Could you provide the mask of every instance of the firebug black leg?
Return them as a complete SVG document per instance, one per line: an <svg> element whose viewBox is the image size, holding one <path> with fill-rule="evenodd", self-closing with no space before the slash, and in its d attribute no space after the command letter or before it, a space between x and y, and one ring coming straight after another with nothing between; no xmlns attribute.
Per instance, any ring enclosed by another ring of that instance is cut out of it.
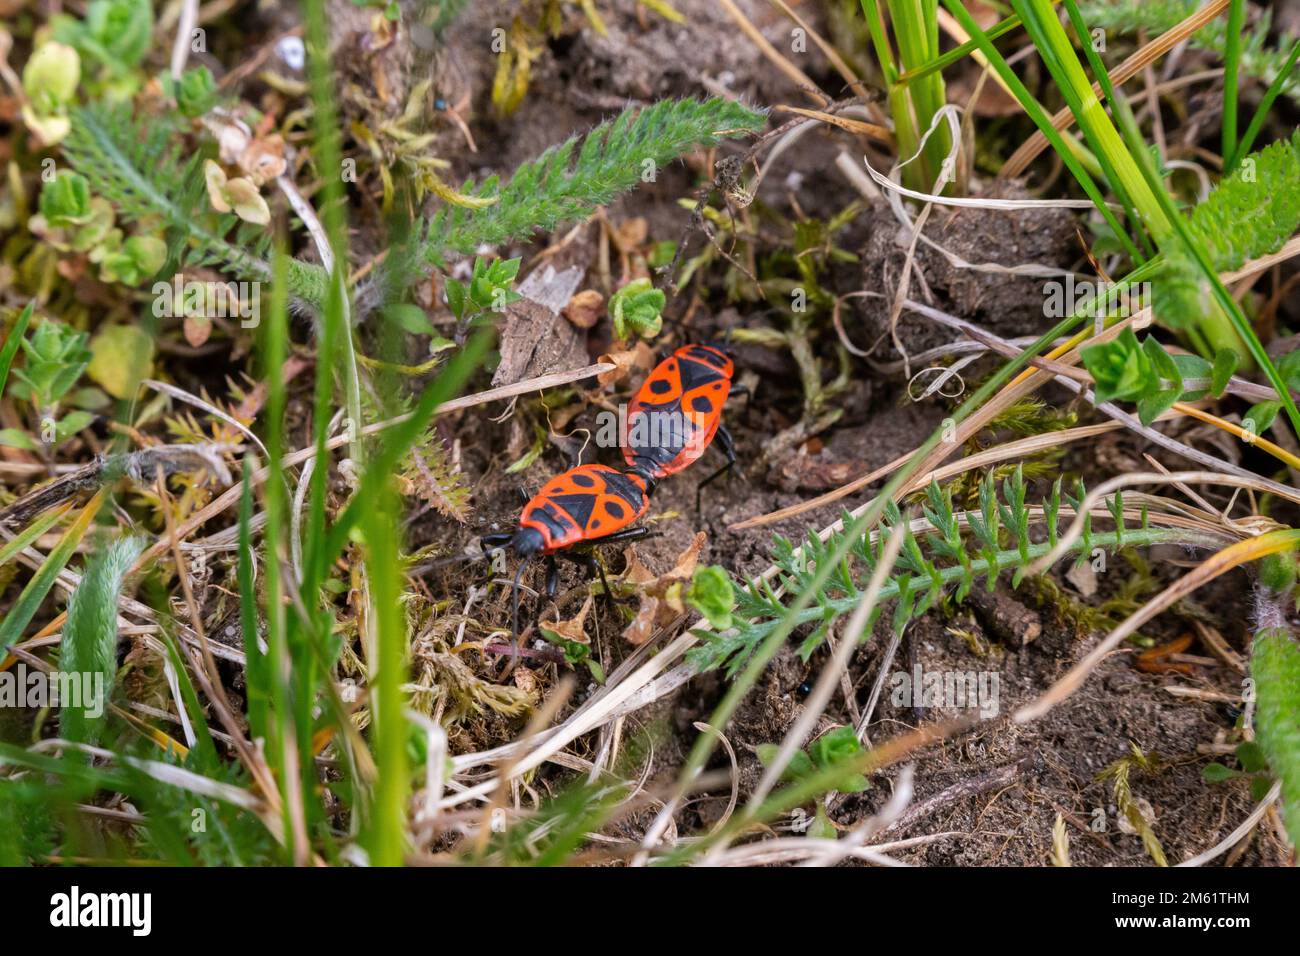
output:
<svg viewBox="0 0 1300 956"><path fill-rule="evenodd" d="M720 426L716 435L718 446L726 456L728 462L697 484L696 493L696 513L700 512L702 491L704 487L722 475L730 472L738 462L733 439L725 427Z"/></svg>

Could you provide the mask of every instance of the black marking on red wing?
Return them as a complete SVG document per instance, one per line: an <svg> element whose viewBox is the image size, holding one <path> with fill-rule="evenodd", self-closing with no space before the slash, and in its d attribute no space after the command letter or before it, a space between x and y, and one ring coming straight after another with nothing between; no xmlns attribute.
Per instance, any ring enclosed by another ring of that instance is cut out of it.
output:
<svg viewBox="0 0 1300 956"><path fill-rule="evenodd" d="M629 424L629 431L625 457L633 465L637 460L649 464L656 477L664 477L673 472L667 469L680 457L699 429L682 410L681 395L669 401L659 404L645 404L635 410ZM655 415L638 423L636 415Z"/></svg>
<svg viewBox="0 0 1300 956"><path fill-rule="evenodd" d="M716 350L708 347L695 345L687 347L679 352L692 360L705 363L720 369L725 369L728 359Z"/></svg>
<svg viewBox="0 0 1300 956"><path fill-rule="evenodd" d="M712 365L691 359L685 359L679 363L681 369L680 376L682 392L689 392L700 386L727 378L718 368Z"/></svg>
<svg viewBox="0 0 1300 956"><path fill-rule="evenodd" d="M587 474L579 470L575 470L575 472L570 476L573 483L579 487L588 488L594 487L596 483L594 478Z"/></svg>
<svg viewBox="0 0 1300 956"><path fill-rule="evenodd" d="M617 521L621 521L625 515L625 510L616 500L608 500L604 502L604 508L607 513Z"/></svg>
<svg viewBox="0 0 1300 956"><path fill-rule="evenodd" d="M596 504L597 495L588 493L566 494L552 496L549 500L568 514L579 528L585 529Z"/></svg>
<svg viewBox="0 0 1300 956"><path fill-rule="evenodd" d="M548 503L532 509L526 513L522 521L535 522L543 526L549 534L552 541L561 539L570 532L570 527L564 523L551 505Z"/></svg>
<svg viewBox="0 0 1300 956"><path fill-rule="evenodd" d="M633 480L622 474L611 470L604 474L607 493L622 499L634 512L640 511L645 503L645 495L643 491Z"/></svg>

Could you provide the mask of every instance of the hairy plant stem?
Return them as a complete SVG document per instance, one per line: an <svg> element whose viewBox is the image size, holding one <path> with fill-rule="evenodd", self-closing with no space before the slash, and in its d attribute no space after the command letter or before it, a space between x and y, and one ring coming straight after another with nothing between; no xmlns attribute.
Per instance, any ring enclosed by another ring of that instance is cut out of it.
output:
<svg viewBox="0 0 1300 956"><path fill-rule="evenodd" d="M1300 837L1300 651L1287 620L1286 606L1290 599L1262 590L1258 597L1258 629L1252 644L1251 673L1257 686L1256 739L1268 759L1271 768L1282 784L1282 808L1284 825L1294 844Z"/></svg>

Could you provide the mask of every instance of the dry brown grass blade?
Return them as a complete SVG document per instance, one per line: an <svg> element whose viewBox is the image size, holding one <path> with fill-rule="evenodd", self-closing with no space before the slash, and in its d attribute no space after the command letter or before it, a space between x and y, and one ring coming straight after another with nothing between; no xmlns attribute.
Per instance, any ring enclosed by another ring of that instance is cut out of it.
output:
<svg viewBox="0 0 1300 956"><path fill-rule="evenodd" d="M871 137L882 143L893 145L893 138L888 129L880 125L823 112L818 110L802 108L786 105L777 105L774 111L792 113L833 125L852 133L856 133Z"/></svg>
<svg viewBox="0 0 1300 956"><path fill-rule="evenodd" d="M866 91L865 86L849 65L840 55L836 49L783 0L769 0L770 4L783 12L811 37L852 91L859 95L865 95Z"/></svg>
<svg viewBox="0 0 1300 956"><path fill-rule="evenodd" d="M807 95L814 100L821 99L824 104L832 102L833 98L825 94L811 78L775 48L732 0L716 0L755 45L778 69L795 83Z"/></svg>
<svg viewBox="0 0 1300 956"><path fill-rule="evenodd" d="M1213 20L1228 7L1230 0L1212 0L1208 4L1168 31L1141 47L1109 73L1111 81L1117 88L1178 44ZM1048 145L1048 140L1041 131L1037 131L1018 148L1003 166L998 175L1003 180L1019 176ZM1053 116L1052 125L1060 133L1074 124L1074 116L1067 106ZM1093 91L1100 101L1104 99L1099 83L1093 83Z"/></svg>

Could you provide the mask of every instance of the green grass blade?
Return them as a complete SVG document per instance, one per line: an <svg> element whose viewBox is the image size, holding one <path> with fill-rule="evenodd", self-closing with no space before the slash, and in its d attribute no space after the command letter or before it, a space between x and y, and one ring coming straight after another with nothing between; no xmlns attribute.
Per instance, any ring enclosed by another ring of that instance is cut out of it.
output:
<svg viewBox="0 0 1300 956"><path fill-rule="evenodd" d="M1225 165L1225 173L1232 172L1244 156L1250 152L1252 146L1271 110L1274 101L1278 98L1291 74L1300 55L1300 39L1292 47L1284 65L1266 91L1245 132Z"/></svg>
<svg viewBox="0 0 1300 956"><path fill-rule="evenodd" d="M270 472L265 488L266 521L263 532L265 551L266 664L270 691L269 718L267 724L267 756L279 782L287 851L293 859L304 859L308 848L298 845L302 829L295 824L294 794L301 789L302 730L295 719L298 711L294 693L294 662L290 646L290 617L286 611L286 587L281 566L287 555L286 542L288 495L280 462L283 448L283 421L286 402L283 366L289 335L287 290L283 278L286 258L281 250L274 255L270 306L263 327L262 351L265 357L265 377L268 383L266 443Z"/></svg>
<svg viewBox="0 0 1300 956"><path fill-rule="evenodd" d="M420 439L439 406L455 394L481 362L487 350L491 333L483 332L472 338L458 354L450 360L423 394L407 420L390 431L384 443L368 464L357 491L329 530L322 560L326 565L342 553L352 529L357 526L365 510L371 507L381 488L389 482L401 459L413 444Z"/></svg>
<svg viewBox="0 0 1300 956"><path fill-rule="evenodd" d="M2 396L12 362L19 348L33 312L34 304L29 302L19 315L13 326L10 330L0 351L0 396Z"/></svg>
<svg viewBox="0 0 1300 956"><path fill-rule="evenodd" d="M0 624L0 652L5 651L19 639L53 586L58 575L71 558L81 540L95 518L107 495L106 490L102 489L92 497L25 587Z"/></svg>
<svg viewBox="0 0 1300 956"><path fill-rule="evenodd" d="M943 0L944 4L976 42L993 68L997 71L1021 105L1059 155L1088 197L1095 205L1118 239L1135 262L1143 261L1142 254L1111 211L1095 182L1069 148L1060 134L1053 126L1047 113L1036 101L959 0Z"/></svg>
<svg viewBox="0 0 1300 956"><path fill-rule="evenodd" d="M1145 224L1158 242L1170 231L1164 213L1156 201L1133 156L1093 90L1067 34L1050 3L1045 0L1013 0L1013 4L1040 55L1075 117L1080 128L1134 225ZM1100 77L1107 72L1089 45L1085 44Z"/></svg>
<svg viewBox="0 0 1300 956"><path fill-rule="evenodd" d="M195 689L186 665L186 661L174 636L167 630L162 630L159 635L174 669L181 699L177 704L185 708L195 735L195 745L191 748L187 761L191 769L207 774L214 774L219 771L221 764L208 724L202 703Z"/></svg>
<svg viewBox="0 0 1300 956"><path fill-rule="evenodd" d="M244 463L239 511L239 547L237 569L237 577L240 593L240 614L245 660L246 698L250 734L254 739L266 736L269 695L268 677L266 659L259 645L255 564L251 527L253 511L252 461L246 457Z"/></svg>
<svg viewBox="0 0 1300 956"><path fill-rule="evenodd" d="M376 866L400 866L405 854L406 807L410 783L407 763L408 723L405 713L406 699L408 634L401 596L401 574L398 539L397 502L390 486L381 485L374 498L368 499L361 525L366 543L366 569L369 577L375 632L376 658L371 668L372 701L371 742L379 770L366 840L370 863Z"/></svg>
<svg viewBox="0 0 1300 956"><path fill-rule="evenodd" d="M877 0L859 0L885 84L892 85L898 81L899 71L887 34L883 17Z"/></svg>
<svg viewBox="0 0 1300 956"><path fill-rule="evenodd" d="M1107 69L1097 52L1086 38L1090 35L1081 13L1074 0L1064 0L1068 16L1087 58L1090 67L1101 89L1105 101L1113 103L1115 99L1115 90ZM1130 222L1138 222L1137 213L1133 206L1131 197L1125 192L1120 193ZM1155 252L1143 233L1139 231L1139 237L1143 239L1144 248L1149 254ZM1114 169L1108 158L1103 154L1098 156L1099 162L1103 162L1108 170ZM1091 90L1087 93L1091 99ZM1134 144L1130 143L1130 147L1134 149ZM1139 144L1142 149L1146 144Z"/></svg>
<svg viewBox="0 0 1300 956"><path fill-rule="evenodd" d="M1237 153L1237 105L1242 38L1245 13L1245 0L1232 0L1229 6L1225 46L1221 145L1221 153L1226 169L1229 159Z"/></svg>
<svg viewBox="0 0 1300 956"><path fill-rule="evenodd" d="M53 508L33 521L11 540L5 542L0 548L0 568L2 568L20 552L34 542L70 510L72 504L64 503L63 505Z"/></svg>
<svg viewBox="0 0 1300 956"><path fill-rule="evenodd" d="M936 71L941 71L969 55L978 48L977 40L971 39L922 65L900 73L897 79L899 83L907 83ZM990 40L996 40L1020 26L1020 17L1013 13L988 29L986 33Z"/></svg>

